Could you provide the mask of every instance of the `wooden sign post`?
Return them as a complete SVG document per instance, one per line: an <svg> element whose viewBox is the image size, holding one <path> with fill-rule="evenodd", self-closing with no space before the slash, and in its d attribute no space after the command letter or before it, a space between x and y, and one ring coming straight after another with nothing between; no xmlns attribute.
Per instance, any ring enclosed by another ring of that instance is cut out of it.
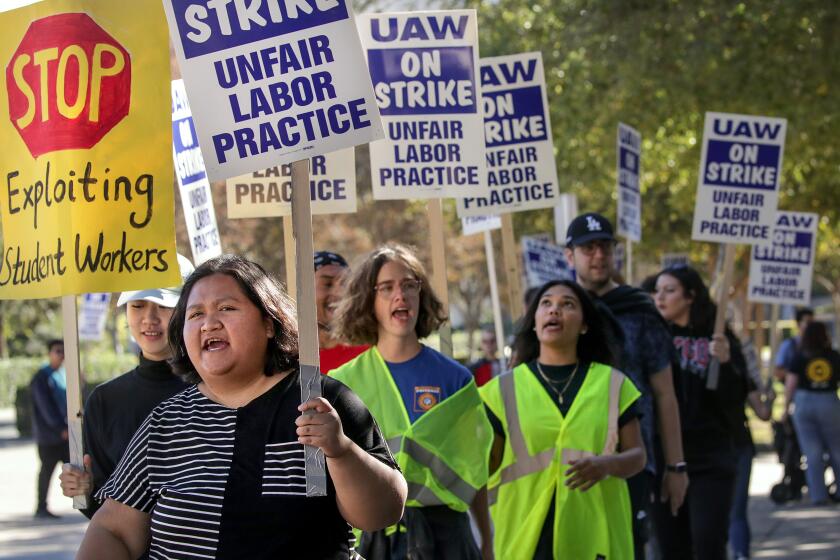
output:
<svg viewBox="0 0 840 560"><path fill-rule="evenodd" d="M504 267L508 284L508 293L511 317L517 317L521 314L522 308L522 299L521 276L515 241L511 213L501 215L502 223L502 243Z"/></svg>
<svg viewBox="0 0 840 560"><path fill-rule="evenodd" d="M495 331L499 356L499 371L502 372L506 370L506 361L504 353L505 343L504 332L499 297L494 250L491 231L485 231L484 235L486 259L490 286L490 294L493 313Z"/></svg>
<svg viewBox="0 0 840 560"><path fill-rule="evenodd" d="M433 290L442 303L447 315L449 314L448 282L447 282L445 249L443 216L441 199L437 198L428 199L427 210L430 232L430 244L432 263L431 281ZM439 329L440 350L445 356L453 357L452 335L451 322L447 321Z"/></svg>
<svg viewBox="0 0 840 560"><path fill-rule="evenodd" d="M718 286L717 309L715 320L714 331L714 336L725 335L726 314L729 300L729 291L732 281L736 246L732 244L723 244L724 250L724 254L722 276ZM719 374L720 364L716 358L713 358L710 364L706 385L706 388L710 390L716 390L719 382Z"/></svg>
<svg viewBox="0 0 840 560"><path fill-rule="evenodd" d="M75 294L62 296L63 334L65 356L64 365L66 373L66 387L68 426L68 438L70 463L83 469L83 449L82 426L83 409L78 330L78 308ZM73 497L73 508L78 509L87 509L87 496L81 495Z"/></svg>
<svg viewBox="0 0 840 560"><path fill-rule="evenodd" d="M777 351L778 350L780 334L778 328L778 322L780 318L780 304L772 304L771 307L770 332L770 353L766 380L766 384L768 387L772 387L774 376L774 369Z"/></svg>
<svg viewBox="0 0 840 560"><path fill-rule="evenodd" d="M633 244L632 240L628 239L626 241L625 264L625 284L633 284L632 251Z"/></svg>
<svg viewBox="0 0 840 560"><path fill-rule="evenodd" d="M314 257L309 180L309 160L301 160L292 163L292 220L293 224L298 325L301 398L302 402L322 396L315 298L315 286L313 261ZM306 445L305 451L306 486L308 497L326 496L327 491L324 453L319 447Z"/></svg>

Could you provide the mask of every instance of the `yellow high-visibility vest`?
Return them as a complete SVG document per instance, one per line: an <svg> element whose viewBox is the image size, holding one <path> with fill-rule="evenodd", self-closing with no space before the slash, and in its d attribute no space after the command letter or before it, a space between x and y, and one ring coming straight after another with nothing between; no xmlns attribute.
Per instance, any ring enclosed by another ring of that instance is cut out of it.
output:
<svg viewBox="0 0 840 560"><path fill-rule="evenodd" d="M482 398L504 427L506 438L502 464L488 482L491 515L495 526L494 547L496 558L508 560L532 559L552 500L555 504L553 540L554 558L589 560L633 559L632 516L627 484L623 479L608 477L585 492L567 489L565 483L569 462L586 456L615 453L618 445L618 418L641 394L622 373L603 364L592 363L565 418L526 363L491 381L479 390Z"/></svg>
<svg viewBox="0 0 840 560"><path fill-rule="evenodd" d="M472 380L462 388L427 411L412 424L400 393L382 357L375 346L329 374L352 389L368 407L378 424L408 484L407 506L414 507L445 505L456 511L466 512L477 491L486 485L488 477L488 458L493 436L490 424L476 386Z"/></svg>

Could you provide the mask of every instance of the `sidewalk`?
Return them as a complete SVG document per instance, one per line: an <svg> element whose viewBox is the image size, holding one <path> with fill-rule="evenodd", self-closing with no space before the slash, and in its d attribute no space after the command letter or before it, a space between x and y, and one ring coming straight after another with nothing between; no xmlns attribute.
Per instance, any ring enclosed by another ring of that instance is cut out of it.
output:
<svg viewBox="0 0 840 560"><path fill-rule="evenodd" d="M781 479L783 469L776 461L775 455L766 454L758 457L753 465L750 493L750 508L749 512L753 537L753 558L762 558L808 560L828 560L840 557L837 547L840 543L840 506L815 508L799 503L778 507L768 498L771 487Z"/></svg>
<svg viewBox="0 0 840 560"><path fill-rule="evenodd" d="M0 409L0 558L11 558L24 560L72 560L87 526L87 519L72 508L71 500L62 496L57 479L59 471L56 467L48 498L48 506L52 512L62 516L59 520L35 520L32 516L36 503L36 480L39 463L35 444L29 439L19 439L14 424L14 415L12 409Z"/></svg>
<svg viewBox="0 0 840 560"><path fill-rule="evenodd" d="M58 469L50 489L49 506L53 512L63 516L58 521L37 521L32 518L36 490L35 481L38 465L36 449L31 440L20 440L14 427L12 410L0 410L0 558L27 560L72 560L87 525L87 519L71 508L70 501L62 496L57 481ZM828 560L840 557L836 549L840 544L840 507L812 508L799 504L777 508L768 498L771 486L781 479L782 470L772 455L766 454L758 457L754 463L750 491L750 517L753 535L753 558L811 560Z"/></svg>

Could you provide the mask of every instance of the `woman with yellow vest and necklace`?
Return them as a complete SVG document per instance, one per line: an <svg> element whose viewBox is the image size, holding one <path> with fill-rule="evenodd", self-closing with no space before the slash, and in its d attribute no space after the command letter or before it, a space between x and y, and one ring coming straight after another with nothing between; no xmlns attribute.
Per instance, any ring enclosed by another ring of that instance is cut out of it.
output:
<svg viewBox="0 0 840 560"><path fill-rule="evenodd" d="M489 497L491 514L495 528L494 549L496 558L508 560L533 559L617 560L634 558L630 501L625 479L643 470L645 454L635 402L641 395L629 379L611 366L614 356L599 313L585 291L572 281L560 280L546 283L529 305L513 346L519 363L514 370L494 379L480 389L496 434L490 466Z"/></svg>
<svg viewBox="0 0 840 560"><path fill-rule="evenodd" d="M339 339L351 344L371 344L372 348L329 374L350 387L367 405L380 427L408 483L409 494L403 519L398 527L362 536L359 553L369 560L425 559L466 560L492 557L492 541L487 503L488 458L492 442L492 430L472 375L467 368L419 342L446 321L445 310L429 285L424 267L412 251L402 245L388 244L366 255L363 264L354 267L344 297L336 313L333 326ZM483 540L481 556L472 536L467 512L472 509Z"/></svg>

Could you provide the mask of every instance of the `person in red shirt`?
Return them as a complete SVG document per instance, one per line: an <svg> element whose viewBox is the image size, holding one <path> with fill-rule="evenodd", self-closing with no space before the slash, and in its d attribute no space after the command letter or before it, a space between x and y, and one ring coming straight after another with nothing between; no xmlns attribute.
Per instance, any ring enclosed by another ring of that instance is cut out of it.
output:
<svg viewBox="0 0 840 560"><path fill-rule="evenodd" d="M342 344L333 335L330 325L336 308L343 292L343 280L349 268L347 261L339 254L327 251L318 251L314 255L316 312L319 332L320 366L321 372L325 374L349 361L368 349L368 345L350 346Z"/></svg>
<svg viewBox="0 0 840 560"><path fill-rule="evenodd" d="M500 367L500 363L497 357L498 345L495 332L491 330L482 330L480 344L482 355L478 360L468 365L468 369L472 372L477 386L482 386L495 376L499 374Z"/></svg>

